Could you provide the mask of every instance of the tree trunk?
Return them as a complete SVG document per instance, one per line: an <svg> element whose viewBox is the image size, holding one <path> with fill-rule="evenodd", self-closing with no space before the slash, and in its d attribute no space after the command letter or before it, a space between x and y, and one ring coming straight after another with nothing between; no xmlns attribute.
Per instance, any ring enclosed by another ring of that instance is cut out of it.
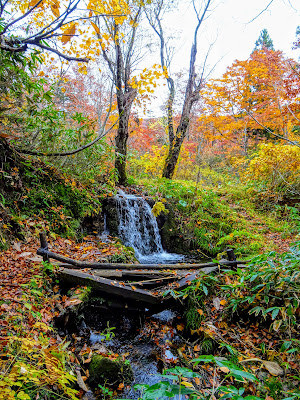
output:
<svg viewBox="0 0 300 400"><path fill-rule="evenodd" d="M115 166L117 173L117 179L118 183L122 185L126 185L127 181L126 167L127 155L128 128L128 123L129 117L128 113L123 110L123 113L119 113L119 124L115 141L116 148L115 149Z"/></svg>
<svg viewBox="0 0 300 400"><path fill-rule="evenodd" d="M182 144L186 135L189 123L189 117L190 109L192 105L187 109L189 109L186 114L182 116L180 123L176 131L176 134L174 139L172 145L170 143L168 154L164 166L162 177L169 179L172 179L174 174L177 163L179 157Z"/></svg>

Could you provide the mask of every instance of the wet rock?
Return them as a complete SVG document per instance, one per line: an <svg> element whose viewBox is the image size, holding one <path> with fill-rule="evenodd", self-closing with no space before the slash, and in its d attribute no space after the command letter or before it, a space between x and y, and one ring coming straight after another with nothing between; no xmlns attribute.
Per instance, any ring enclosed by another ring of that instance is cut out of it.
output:
<svg viewBox="0 0 300 400"><path fill-rule="evenodd" d="M106 227L111 235L113 236L117 236L118 234L118 229L119 223L117 211L117 201L115 197L108 197L103 200L102 207L103 205L103 211L106 215L106 222L107 226Z"/></svg>
<svg viewBox="0 0 300 400"><path fill-rule="evenodd" d="M89 382L92 387L96 387L100 384L101 385L105 384L114 387L118 387L120 383L130 384L133 379L133 372L130 363L117 358L118 359L112 360L99 354L94 354L91 361L89 365Z"/></svg>

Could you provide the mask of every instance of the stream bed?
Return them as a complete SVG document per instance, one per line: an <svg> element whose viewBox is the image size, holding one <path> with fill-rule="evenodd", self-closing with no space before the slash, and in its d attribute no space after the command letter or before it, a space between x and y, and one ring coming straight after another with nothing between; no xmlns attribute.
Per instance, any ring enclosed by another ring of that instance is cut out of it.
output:
<svg viewBox="0 0 300 400"><path fill-rule="evenodd" d="M91 331L90 338L90 346L94 349L101 348L105 351L116 353L130 361L134 376L133 381L130 386L125 387L124 391L118 395L118 399L138 399L140 393L134 389L134 385L139 384L144 384L153 385L161 380L160 373L166 368L173 366L178 361L177 349L184 342L178 333L176 327L181 325L181 318L175 311L169 310L165 310L157 314L147 317L136 315L126 315L123 313L113 313L111 314L99 312L96 316L89 313L90 317L86 314L86 321ZM111 333L107 335L104 333Z"/></svg>

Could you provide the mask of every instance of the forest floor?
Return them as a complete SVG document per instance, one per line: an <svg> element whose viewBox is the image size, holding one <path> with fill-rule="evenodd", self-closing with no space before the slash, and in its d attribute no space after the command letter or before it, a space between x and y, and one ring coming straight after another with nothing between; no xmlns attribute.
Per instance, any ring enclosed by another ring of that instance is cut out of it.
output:
<svg viewBox="0 0 300 400"><path fill-rule="evenodd" d="M2 357L0 368L2 372L6 372L5 380L0 383L2 387L2 399L15 399L14 394L11 388L19 386L20 399L38 398L42 391L38 389L34 392L37 397L26 397L26 393L21 389L33 383L30 370L34 369L44 391L51 390L64 391L69 398L81 398L85 393L79 380L79 392L75 394L75 389L66 389L74 377L65 372L66 364L70 369L81 365L81 379L88 381L88 370L83 368L91 358L91 353L83 351L83 346L77 343L77 348L73 347L65 356L65 340L52 330L53 321L62 311L73 305L68 296L60 294L59 288L45 273L45 269L36 253L39 243L33 232L23 241L14 241L9 249L1 253L0 260L1 279L0 283L1 309L0 325L1 329L0 350ZM292 354L287 353L288 348L280 353L279 348L286 339L285 333L274 332L252 319L233 321L224 321L224 309L225 299L213 293L203 303L206 315L200 326L193 330L183 324L178 328L192 337L179 350L181 357L179 364L191 368L191 361L203 353L203 339L201 344L199 337L209 339L216 346L222 342L221 348L212 350L220 356L228 354L232 348L239 361L252 362L251 372L258 374L265 382L265 390L258 392L256 382L249 383L247 389L249 393L269 400L283 398L279 393L289 388L276 378L283 374L288 374L294 385L298 382L297 373L300 369L300 365ZM98 259L107 260L108 256L117 255L123 252L119 244L106 243L93 236L87 236L80 244L72 239L57 237L50 239L50 249L60 254L87 261ZM204 380L194 379L193 384L195 389L204 396L211 392L211 385L221 384L225 368L218 370L209 364L205 364L200 368ZM270 233L269 239L275 240L279 252L285 251L290 243L291 239L282 238L279 233ZM54 353L63 352L65 359L64 365L59 363ZM36 354L36 350L41 346L41 334L44 339L43 347L45 350L43 354ZM27 381L24 375L15 373L17 367L26 369ZM66 378L65 384L58 382L62 372ZM270 360L277 360L270 365L261 362L266 358ZM288 371L284 373L278 363L278 358ZM50 374L44 375L43 370L45 363ZM16 341L22 344L16 349ZM157 331L155 334L158 338L161 333ZM204 311L197 309L200 314ZM11 354L7 353L10 348Z"/></svg>
<svg viewBox="0 0 300 400"><path fill-rule="evenodd" d="M62 255L85 261L136 262L132 250L125 248L117 239L107 242L94 235L75 238L75 233L85 215L99 214L103 197L111 194L108 190L100 194L47 168L36 173L36 166L30 162L21 161L16 165L16 158L11 157L11 164L3 174L5 184L0 189L0 244L4 249L0 255L0 371L3 377L0 383L0 400L78 399L84 397L89 377L88 367L93 353L84 340L74 334L67 337L60 335L54 326L58 318L82 301L61 292L55 273L56 267L42 263L35 251L40 247L38 236L41 230L48 230L49 249ZM300 343L294 326L299 316L298 296L291 306L291 297L281 299L284 303L270 311L278 320L278 315L282 315L283 326L292 319L295 323L291 324L284 330L272 330L263 318L250 318L244 302L247 294L242 281L244 272L238 272L236 276L220 276L212 280L210 287L199 280L191 284L190 290L182 294L184 321L176 330L185 338L186 346L178 349L178 366L202 372L204 380L188 372L182 387L197 392L201 398L216 398L216 387L234 382L234 376L224 377L229 367L216 368L209 362L195 368L191 363L192 359L213 353L213 356L232 357L234 362L244 365L255 374L262 383L250 382L244 384L248 394L255 394L271 400L280 400L287 396L280 395L298 382L299 356L295 355L295 348L299 352ZM208 251L213 249L215 256L224 245L222 237L226 235L226 245L244 246L239 256L273 250L279 253L285 252L298 233L295 225L257 213L245 197L241 200L242 191L234 193L227 188L222 192L205 188L195 197L195 189L192 182L163 182L155 188L153 180L146 185L133 188L138 193L146 193L162 205L167 201L171 201L180 225L198 229L198 244ZM240 301L241 313L232 317L232 301ZM160 328L152 326L148 329L150 337L161 335ZM262 302L267 297L260 295L260 290L254 294L255 299ZM284 274L278 290L281 291L287 278ZM266 361L274 362L275 373ZM78 293L82 290L76 287L72 293ZM224 289L228 284L233 290ZM294 275L296 285L299 276Z"/></svg>

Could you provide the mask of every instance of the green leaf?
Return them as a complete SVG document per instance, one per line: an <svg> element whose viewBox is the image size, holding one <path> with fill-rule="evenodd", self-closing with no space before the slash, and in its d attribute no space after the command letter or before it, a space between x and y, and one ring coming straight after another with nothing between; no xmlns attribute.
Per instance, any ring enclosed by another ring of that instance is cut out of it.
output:
<svg viewBox="0 0 300 400"><path fill-rule="evenodd" d="M187 202L183 200L179 200L179 203L182 207L186 207L187 206Z"/></svg>
<svg viewBox="0 0 300 400"><path fill-rule="evenodd" d="M191 360L191 362L195 362L196 365L200 363L201 362L215 362L215 357L211 355L203 355L195 359Z"/></svg>

